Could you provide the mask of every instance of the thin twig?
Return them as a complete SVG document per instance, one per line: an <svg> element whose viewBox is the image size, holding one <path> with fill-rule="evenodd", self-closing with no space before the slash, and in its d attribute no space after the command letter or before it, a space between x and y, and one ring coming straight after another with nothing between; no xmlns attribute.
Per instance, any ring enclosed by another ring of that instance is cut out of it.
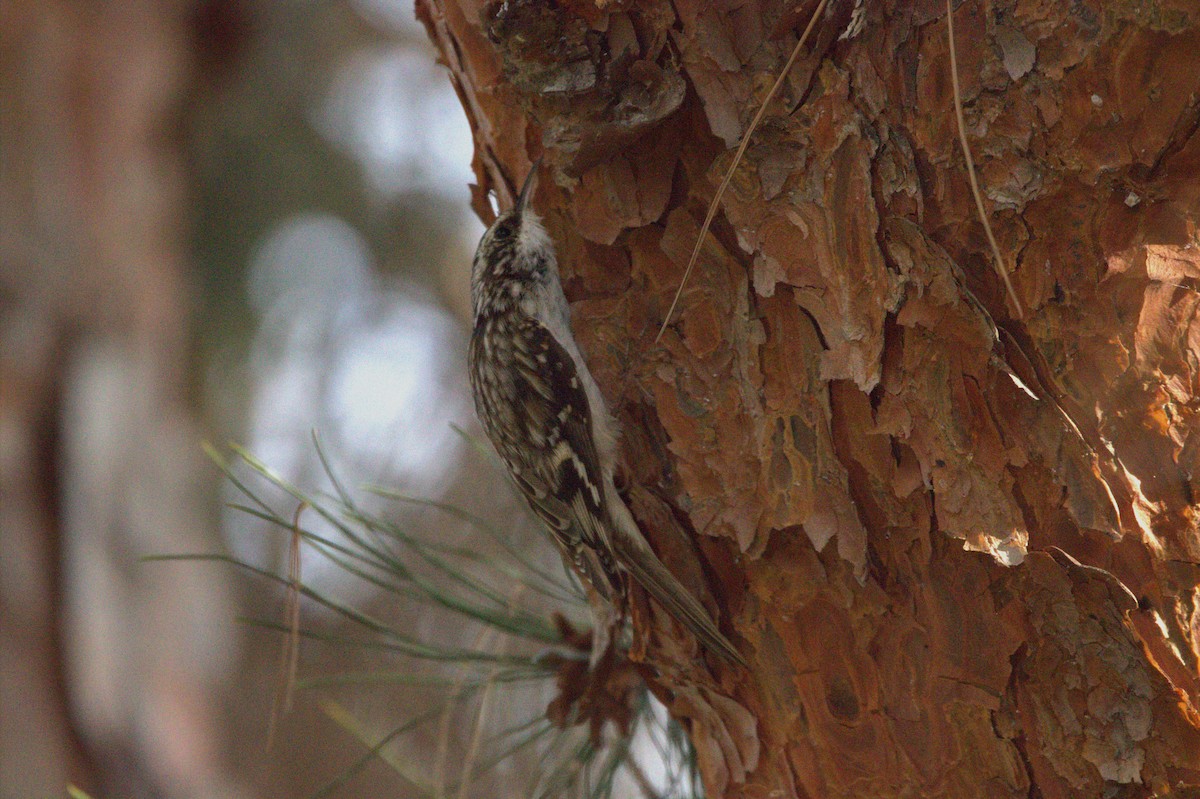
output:
<svg viewBox="0 0 1200 799"><path fill-rule="evenodd" d="M982 223L1000 274L1015 308L1018 319L1023 319L1023 311L1021 303L1010 279L1009 272L996 240L986 212L978 183L972 154L966 135L958 73L951 0L946 0L950 62L954 104L960 143L964 153L970 185L979 217Z"/></svg>
<svg viewBox="0 0 1200 799"><path fill-rule="evenodd" d="M493 669L486 682L480 701L480 705L472 737L465 755L461 772L458 799L465 799L472 794L469 793L470 784L477 761L483 731L486 725L496 685L496 675L497 669Z"/></svg>
<svg viewBox="0 0 1200 799"><path fill-rule="evenodd" d="M477 762L480 744L489 713L499 668L494 666L485 684L472 737L463 761L459 784L458 799L466 799L469 795L469 787ZM510 607L515 606L525 589L519 585L510 600ZM506 654L510 640L506 638L499 641L498 654Z"/></svg>
<svg viewBox="0 0 1200 799"><path fill-rule="evenodd" d="M435 789L434 796L438 799L445 799L447 757L449 752L450 724L456 703L464 693L468 679L465 674L456 684L444 711L439 721L437 754L435 761ZM480 630L474 639L473 648L479 650L490 648L492 638L498 633L494 627L488 626ZM489 676L486 683L488 689L494 682L495 670Z"/></svg>
<svg viewBox="0 0 1200 799"><path fill-rule="evenodd" d="M743 136L732 162L708 208L707 213L681 282L655 339L655 344L659 343L671 319L684 290L687 281L697 262L706 235L714 219L721 200L749 144L751 137L765 115L767 108L789 73L811 33L828 0L821 0L812 15L805 29L782 69Z"/></svg>

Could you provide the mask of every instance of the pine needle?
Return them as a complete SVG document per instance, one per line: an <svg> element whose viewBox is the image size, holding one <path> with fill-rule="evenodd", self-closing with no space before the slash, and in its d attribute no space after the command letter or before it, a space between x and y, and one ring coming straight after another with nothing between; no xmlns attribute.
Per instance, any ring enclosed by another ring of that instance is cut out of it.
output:
<svg viewBox="0 0 1200 799"><path fill-rule="evenodd" d="M999 272L1015 308L1018 319L1023 318L1023 308L1011 280L1007 266L1001 253L986 212L977 179L972 153L966 137L958 72L953 20L953 12L951 0L946 0L947 16L947 26L954 105L960 143L964 153L970 185L978 214L983 226Z"/></svg>
<svg viewBox="0 0 1200 799"><path fill-rule="evenodd" d="M289 542L288 563L288 580L285 603L285 616L289 630L282 646L279 669L279 683L268 729L266 746L268 751L272 748L282 716L291 711L297 678L300 636L300 602L302 581L301 570L301 537L300 518L304 510L310 506L307 502L300 502L296 508Z"/></svg>
<svg viewBox="0 0 1200 799"><path fill-rule="evenodd" d="M710 204L693 250L679 287L668 310L655 340L655 344L659 343L672 317L689 278L698 260L707 233L715 217L721 200L729 184L747 149L752 136L764 117L769 104L776 94L792 68L826 6L828 0L821 0L797 43L743 136L732 161Z"/></svg>
<svg viewBox="0 0 1200 799"><path fill-rule="evenodd" d="M442 799L477 795L485 774L521 753L538 764L531 796L609 797L617 790L619 771L644 791L648 784L629 739L621 736L596 744L586 725L563 728L550 722L540 708L544 691L553 689L560 667L573 654L554 620L521 607L527 595L538 592L543 575L529 575L520 552L501 552L493 559L480 559L468 548L445 547L435 534L415 534L366 510L334 475L318 444L318 454L332 486L331 492L305 492L241 448L231 447L242 461L236 464L211 447L209 453L247 501L233 507L289 536L287 567L260 567L225 553L153 556L151 561L205 561L229 564L281 587L287 593L283 618L240 619L285 636L279 659L279 679L268 736L269 748L296 689L351 685L373 692L379 684L415 688L430 705L378 733L331 701L323 704L328 715L366 746L361 756L328 782L311 799L333 794L376 759L387 763L420 794ZM431 640L395 627L303 582L300 555L323 558L350 578L398 598L414 610L425 607L452 614L446 618L481 626L473 644L461 647L436 635ZM357 649L419 661L424 666L298 679L299 644L305 640L343 650ZM671 785L695 785L694 752L684 734L673 725L661 757ZM391 745L416 732L437 734L438 753L424 771ZM301 627L300 604L327 609L353 625L353 634ZM657 720L644 685L634 703L631 730L653 727ZM531 716L500 727L499 709L522 705L526 693L534 699ZM285 492L286 511L265 501L260 482ZM490 526L452 506L422 501L482 529ZM454 747L454 721L470 716L461 751ZM243 482L238 476L243 466L258 474ZM497 595L490 585L506 584L510 589ZM512 571L519 579L498 579ZM531 643L542 648L528 654Z"/></svg>

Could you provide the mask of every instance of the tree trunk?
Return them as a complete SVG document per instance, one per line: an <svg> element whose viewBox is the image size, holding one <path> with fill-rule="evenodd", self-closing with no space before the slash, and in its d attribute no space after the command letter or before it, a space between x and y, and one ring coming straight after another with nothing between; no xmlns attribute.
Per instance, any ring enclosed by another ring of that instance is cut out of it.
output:
<svg viewBox="0 0 1200 799"><path fill-rule="evenodd" d="M69 782L97 796L217 795L222 782L215 693L231 610L228 582L177 563L164 568L139 564L138 556L212 549L215 530L208 505L213 477L196 444L202 437L190 394L184 155L178 127L179 106L192 80L196 42L192 6L186 2L71 3L60 0L6 0L0 18L0 440L0 797L63 796Z"/></svg>
<svg viewBox="0 0 1200 799"><path fill-rule="evenodd" d="M534 157L545 154L538 205L557 243L577 336L621 426L635 513L670 564L700 592L707 583L723 622L752 664L748 673L696 657L687 636L643 604L637 616L639 655L654 663L673 714L688 721L711 796L886 797L1187 797L1200 789L1200 543L1193 491L1200 463L1200 69L1200 10L1188 2L1100 3L962 2L953 15L966 137L975 156L983 204L1020 302L1008 297L975 204L957 125L944 3L832 3L749 142L670 326L654 344L718 183L818 3L745 3L419 0L418 12L441 51L477 136L475 208L487 217L486 190L505 200ZM666 532L678 521L690 534L705 570L685 566L687 548Z"/></svg>

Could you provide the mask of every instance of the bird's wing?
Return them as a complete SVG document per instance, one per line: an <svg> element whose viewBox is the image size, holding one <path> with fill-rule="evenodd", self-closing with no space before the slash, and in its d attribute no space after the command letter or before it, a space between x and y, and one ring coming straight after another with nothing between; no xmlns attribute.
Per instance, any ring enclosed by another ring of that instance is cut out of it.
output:
<svg viewBox="0 0 1200 799"><path fill-rule="evenodd" d="M570 354L544 325L529 317L509 314L477 321L471 344L471 374L479 417L528 503L550 530L573 567L606 599L621 586L617 563L632 572L634 578L675 617L691 629L708 648L735 662L746 662L722 633L703 607L657 558L618 495L608 496L594 438L592 413L581 377Z"/></svg>
<svg viewBox="0 0 1200 799"><path fill-rule="evenodd" d="M482 422L522 493L576 567L606 597L617 583L605 505L603 476L593 435L591 413L586 392L573 358L546 327L536 320L525 316L508 320L504 337L491 335L488 354L476 352L480 347L478 331L472 342L472 378L477 384L476 396ZM483 368L482 358L492 358L493 370Z"/></svg>

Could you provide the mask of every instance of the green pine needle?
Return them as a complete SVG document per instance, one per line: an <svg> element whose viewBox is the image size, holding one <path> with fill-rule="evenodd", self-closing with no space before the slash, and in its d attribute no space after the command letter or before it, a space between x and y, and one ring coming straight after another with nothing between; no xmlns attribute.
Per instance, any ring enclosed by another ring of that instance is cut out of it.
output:
<svg viewBox="0 0 1200 799"><path fill-rule="evenodd" d="M394 668L299 678L297 688L312 691L334 688L373 691L389 686L414 688L433 702L380 735L335 702L321 700L326 714L367 748L363 755L314 795L314 799L332 795L376 758L383 761L419 793L439 799L484 790L479 780L517 756L531 777L526 796L601 799L612 796L619 783L639 786L641 795L665 798L701 797L694 752L682 728L658 713L644 685L635 695L630 735L622 736L609 724L597 742L586 724L558 728L544 716L544 700L520 700L519 693L544 697L551 693L561 663L587 656L567 644L550 610L572 617L587 617L586 599L573 575L543 569L501 529L474 514L447 503L410 497L382 487L364 488L364 495L431 510L478 535L482 549L499 548L488 554L414 532L363 507L335 473L318 436L313 435L316 451L332 492L303 491L236 443L229 446L232 457L206 443L203 448L243 499L228 506L288 536L297 536L306 550L336 567L347 577L388 595L410 607L435 612L480 631L472 647L421 639L303 582L297 586L289 575L251 564L224 553L156 556L149 561L207 561L230 565L291 590L351 624L336 631L300 628L301 638L342 650L371 650L386 658L401 658ZM508 708L529 705L529 716L489 730L480 720L482 737L472 741L467 762L448 766L451 773L436 775L402 757L395 744L411 732L443 729L443 745L450 718L478 719L491 697L505 699ZM650 788L640 759L660 760L651 771L658 774L666 766L668 784L660 789ZM265 619L241 620L286 635L298 633L286 623ZM458 429L458 433L493 460L491 451ZM72 786L71 799L89 799ZM284 500L267 500L282 489ZM644 745L634 746L634 734L640 734ZM312 528L317 518L325 533Z"/></svg>

